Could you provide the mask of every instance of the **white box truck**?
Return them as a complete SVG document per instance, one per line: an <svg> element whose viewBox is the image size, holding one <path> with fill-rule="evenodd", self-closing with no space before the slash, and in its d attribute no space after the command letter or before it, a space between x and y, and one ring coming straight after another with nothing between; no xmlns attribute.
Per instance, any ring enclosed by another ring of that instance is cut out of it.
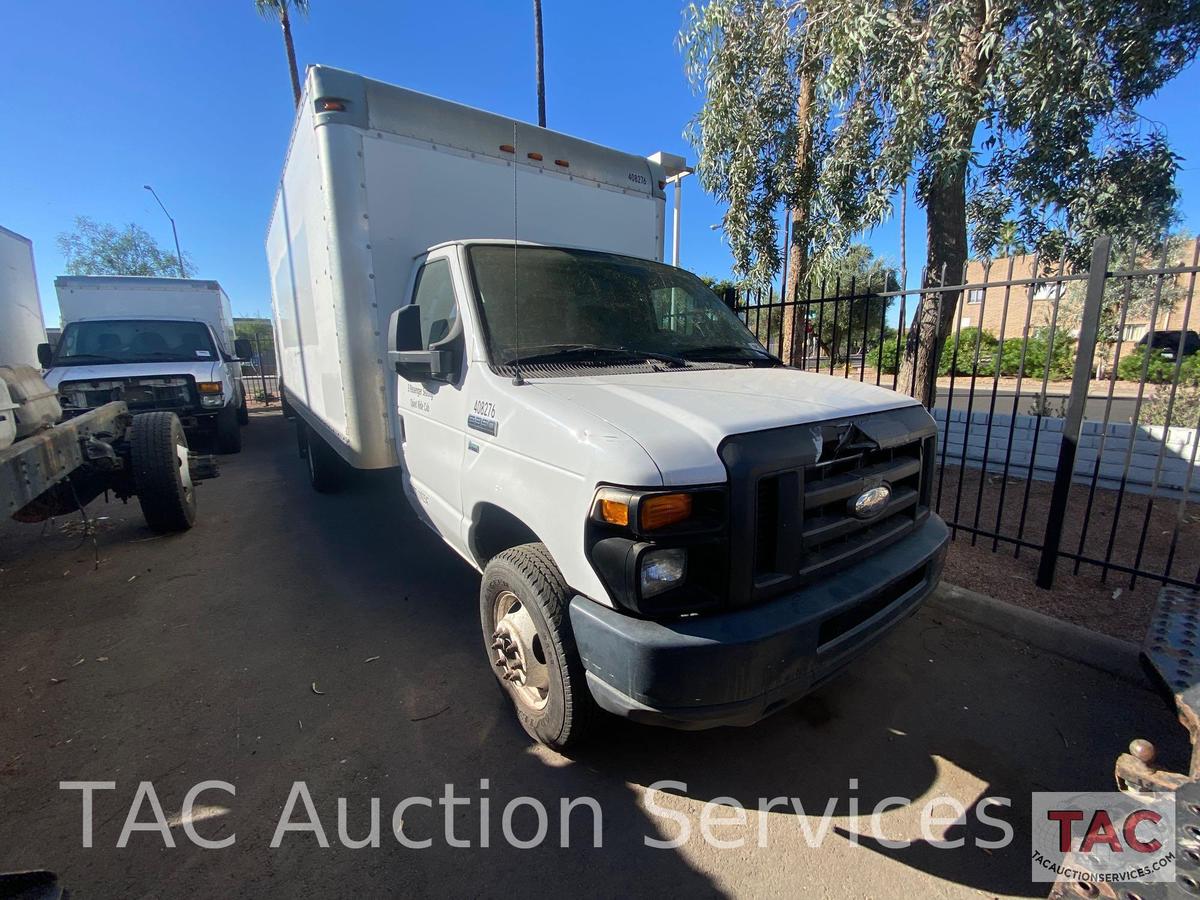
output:
<svg viewBox="0 0 1200 900"><path fill-rule="evenodd" d="M64 329L55 349L43 343L38 350L47 383L57 390L65 416L78 415L117 399L125 402L132 411L159 410L175 412L187 432L211 434L220 453L235 453L241 450L241 427L249 422L241 376L241 360L250 355L249 344L235 339L230 300L217 281L209 280L131 276L59 276L54 280Z"/></svg>
<svg viewBox="0 0 1200 900"><path fill-rule="evenodd" d="M32 243L29 239L0 226L0 366L37 365L36 347L47 340L37 285Z"/></svg>
<svg viewBox="0 0 1200 900"><path fill-rule="evenodd" d="M332 489L344 467L401 467L406 493L421 518L481 574L481 649L531 736L559 749L581 738L598 710L679 729L753 723L823 683L919 606L939 578L948 534L929 504L936 426L921 405L889 390L783 367L695 276L663 264L664 171L645 159L327 67L309 69L266 240L285 394L296 414L311 481L318 490Z"/></svg>

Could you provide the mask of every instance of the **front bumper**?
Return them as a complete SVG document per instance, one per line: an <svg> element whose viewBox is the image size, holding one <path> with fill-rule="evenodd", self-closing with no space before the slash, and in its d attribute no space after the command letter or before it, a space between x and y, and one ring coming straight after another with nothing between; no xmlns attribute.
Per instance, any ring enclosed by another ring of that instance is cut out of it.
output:
<svg viewBox="0 0 1200 900"><path fill-rule="evenodd" d="M815 689L915 611L938 583L950 534L944 523L933 514L915 532L855 566L795 592L746 609L666 623L637 619L577 595L570 604L570 619L592 696L603 709L638 722L691 730L727 725L750 725Z"/></svg>

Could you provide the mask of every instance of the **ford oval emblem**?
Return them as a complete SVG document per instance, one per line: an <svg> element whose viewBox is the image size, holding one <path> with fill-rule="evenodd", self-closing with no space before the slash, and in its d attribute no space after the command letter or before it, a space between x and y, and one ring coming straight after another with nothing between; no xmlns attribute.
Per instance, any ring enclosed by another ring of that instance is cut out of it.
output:
<svg viewBox="0 0 1200 900"><path fill-rule="evenodd" d="M891 495L891 490L888 485L884 484L869 489L861 493L852 502L852 512L858 519L870 519L880 514L887 505Z"/></svg>

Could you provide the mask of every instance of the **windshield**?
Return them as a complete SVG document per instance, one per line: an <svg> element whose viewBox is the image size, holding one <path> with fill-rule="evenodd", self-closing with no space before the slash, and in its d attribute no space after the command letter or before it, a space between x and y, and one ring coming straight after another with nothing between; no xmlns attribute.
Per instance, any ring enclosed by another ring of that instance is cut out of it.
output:
<svg viewBox="0 0 1200 900"><path fill-rule="evenodd" d="M587 357L644 357L684 365L690 361L763 362L772 360L733 313L693 274L655 262L601 252L525 246L477 245L467 249L492 363L502 365Z"/></svg>
<svg viewBox="0 0 1200 900"><path fill-rule="evenodd" d="M157 320L97 320L70 323L64 329L53 363L57 365L82 365L96 363L120 363L158 361L212 361L218 358L208 327L200 322Z"/></svg>

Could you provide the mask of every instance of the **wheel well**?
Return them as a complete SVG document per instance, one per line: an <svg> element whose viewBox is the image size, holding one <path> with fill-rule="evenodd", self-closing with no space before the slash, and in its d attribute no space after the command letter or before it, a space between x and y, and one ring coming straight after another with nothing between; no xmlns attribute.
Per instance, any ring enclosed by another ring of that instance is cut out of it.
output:
<svg viewBox="0 0 1200 900"><path fill-rule="evenodd" d="M469 534L469 542L471 551L480 567L484 567L490 559L506 549L528 543L541 542L541 540L531 528L510 512L490 503L484 503L477 506Z"/></svg>

